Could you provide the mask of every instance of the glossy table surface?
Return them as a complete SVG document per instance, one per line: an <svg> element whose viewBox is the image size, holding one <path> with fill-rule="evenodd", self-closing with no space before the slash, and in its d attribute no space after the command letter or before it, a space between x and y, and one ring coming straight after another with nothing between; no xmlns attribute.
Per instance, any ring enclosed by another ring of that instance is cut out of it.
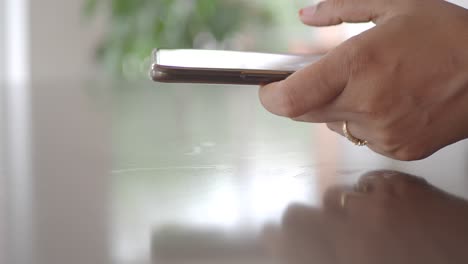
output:
<svg viewBox="0 0 468 264"><path fill-rule="evenodd" d="M262 108L257 98L257 88L252 86L178 85L144 83L116 83L92 81L83 82L52 82L36 84L16 90L2 88L2 144L0 186L0 263L68 264L97 263L239 263L240 256L243 263L272 263L262 258L256 240L267 224L279 222L285 209L294 202L320 206L322 194L330 186L336 184L353 184L363 174L371 170L392 169L422 176L434 185L453 194L468 198L468 142L460 142L444 149L425 160L414 162L399 162L382 157L363 147L356 147L327 129L324 125L300 123L271 115Z"/></svg>

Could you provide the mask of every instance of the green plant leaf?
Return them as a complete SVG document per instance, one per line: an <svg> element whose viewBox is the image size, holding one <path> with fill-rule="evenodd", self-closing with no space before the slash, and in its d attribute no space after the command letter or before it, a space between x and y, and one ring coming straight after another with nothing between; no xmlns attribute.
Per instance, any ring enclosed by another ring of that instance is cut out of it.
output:
<svg viewBox="0 0 468 264"><path fill-rule="evenodd" d="M95 13L96 12L99 0L86 0L82 8L82 14L86 17L92 17Z"/></svg>
<svg viewBox="0 0 468 264"><path fill-rule="evenodd" d="M268 27L273 21L267 5L260 5L254 1L234 0L104 0L85 0L82 13L86 16L96 15L96 11L99 4L108 5L103 7L110 11L109 26L96 52L96 58L111 72L122 75L122 67L129 58L138 58L143 59L148 56L154 47L173 48L192 48L198 36L205 34L213 36L218 43L222 43L236 34L254 27Z"/></svg>

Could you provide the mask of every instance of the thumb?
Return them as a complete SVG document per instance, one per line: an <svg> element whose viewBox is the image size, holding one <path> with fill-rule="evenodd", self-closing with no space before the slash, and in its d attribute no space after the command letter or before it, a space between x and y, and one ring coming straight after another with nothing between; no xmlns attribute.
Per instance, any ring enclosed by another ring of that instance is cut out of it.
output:
<svg viewBox="0 0 468 264"><path fill-rule="evenodd" d="M328 26L340 24L344 22L351 22L355 23L372 21L377 24L381 22L387 18L391 9L395 9L395 1L377 0L326 0L315 5L304 8L300 10L299 14L302 21L305 24L313 26Z"/></svg>
<svg viewBox="0 0 468 264"><path fill-rule="evenodd" d="M261 87L259 93L260 99L264 107L271 112L278 115L293 118L297 118L307 113L314 112L313 122L327 122L335 118L335 113L326 110L328 105L338 97L345 87L347 83L349 74L349 69L346 57L349 57L343 52L347 50L342 48L331 51L318 61L296 72L283 81L269 84Z"/></svg>

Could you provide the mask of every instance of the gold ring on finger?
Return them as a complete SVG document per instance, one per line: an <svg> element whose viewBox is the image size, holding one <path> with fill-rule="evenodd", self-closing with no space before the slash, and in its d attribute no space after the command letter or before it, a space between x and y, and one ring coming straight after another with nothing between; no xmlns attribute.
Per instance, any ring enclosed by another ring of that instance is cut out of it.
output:
<svg viewBox="0 0 468 264"><path fill-rule="evenodd" d="M369 143L365 140L363 140L355 137L349 132L348 127L348 121L343 121L342 130L345 137L350 141L357 146L365 146Z"/></svg>

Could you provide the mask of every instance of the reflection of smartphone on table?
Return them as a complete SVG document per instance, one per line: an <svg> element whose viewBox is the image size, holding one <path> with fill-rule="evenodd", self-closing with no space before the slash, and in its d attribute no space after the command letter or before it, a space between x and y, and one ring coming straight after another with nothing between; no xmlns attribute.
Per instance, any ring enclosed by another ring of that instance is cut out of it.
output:
<svg viewBox="0 0 468 264"><path fill-rule="evenodd" d="M301 68L318 60L321 56L313 55L303 55L281 54L212 50L176 49L172 50L168 49L156 49L153 53L153 63L151 69L151 77L154 81L174 83L206 83L229 84L247 84L256 85L269 83L285 79L294 72Z"/></svg>

